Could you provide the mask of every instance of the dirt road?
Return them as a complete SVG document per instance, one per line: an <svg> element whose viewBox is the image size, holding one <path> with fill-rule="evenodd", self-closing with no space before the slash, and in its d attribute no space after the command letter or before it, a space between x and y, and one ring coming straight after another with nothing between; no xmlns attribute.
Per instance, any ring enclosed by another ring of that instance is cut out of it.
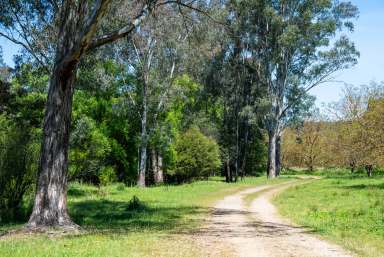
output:
<svg viewBox="0 0 384 257"><path fill-rule="evenodd" d="M242 191L233 195L227 196L216 204L214 211L209 221L199 236L204 248L209 250L207 255L212 256L267 257L342 257L353 256L338 246L320 239L312 234L306 229L294 225L287 220L279 216L278 212L271 202L271 198L276 194L289 187L302 182L289 182L281 184L275 185L260 186ZM243 198L250 194L257 194L256 198L249 205Z"/></svg>

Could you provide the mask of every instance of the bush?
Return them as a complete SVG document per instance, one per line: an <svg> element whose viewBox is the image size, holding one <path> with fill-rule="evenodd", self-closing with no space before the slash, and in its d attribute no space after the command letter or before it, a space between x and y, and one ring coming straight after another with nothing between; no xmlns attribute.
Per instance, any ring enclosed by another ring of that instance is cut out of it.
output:
<svg viewBox="0 0 384 257"><path fill-rule="evenodd" d="M143 211L148 208L147 207L138 197L134 195L131 200L130 200L126 209L128 211Z"/></svg>
<svg viewBox="0 0 384 257"><path fill-rule="evenodd" d="M96 184L102 183L107 181L100 181L100 178L105 178L112 175L104 173L109 172L112 170L102 171L102 170L106 162L106 158L109 154L111 150L110 143L107 136L100 129L92 118L86 116L82 116L76 120L74 125L74 129L71 134L70 141L70 152L69 156L70 160L69 173L70 180L76 179L80 181Z"/></svg>
<svg viewBox="0 0 384 257"><path fill-rule="evenodd" d="M206 178L215 172L219 170L221 165L219 147L216 141L202 134L198 128L192 128L177 137L175 146L176 154L176 158L174 166L168 173L171 179L179 183L190 181L197 178Z"/></svg>
<svg viewBox="0 0 384 257"><path fill-rule="evenodd" d="M39 130L21 128L12 122L3 115L0 115L0 220L9 220L17 218L22 215L22 203L24 195L27 191L32 190L32 186L35 181L38 167L37 168L40 145L40 135Z"/></svg>
<svg viewBox="0 0 384 257"><path fill-rule="evenodd" d="M116 173L113 167L107 166L109 167L104 167L100 170L99 179L101 185L108 185L112 183L117 181L117 178Z"/></svg>
<svg viewBox="0 0 384 257"><path fill-rule="evenodd" d="M124 191L126 189L126 185L123 183L116 183L115 187L117 191Z"/></svg>

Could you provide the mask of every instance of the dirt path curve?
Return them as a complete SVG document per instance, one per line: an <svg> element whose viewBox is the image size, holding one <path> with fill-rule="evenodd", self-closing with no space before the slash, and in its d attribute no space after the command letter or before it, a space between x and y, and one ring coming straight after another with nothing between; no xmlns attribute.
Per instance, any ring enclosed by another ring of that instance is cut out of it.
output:
<svg viewBox="0 0 384 257"><path fill-rule="evenodd" d="M212 216L200 236L200 238L203 242L205 249L211 249L207 256L270 257L348 257L354 256L337 246L322 240L313 235L306 229L292 225L290 222L280 217L276 209L270 202L271 198L276 194L289 187L297 184L299 182L288 182L284 184L260 186L242 191L233 195L227 196L216 204ZM248 208L243 198L249 194L254 194L259 193ZM225 248L226 251L218 250Z"/></svg>

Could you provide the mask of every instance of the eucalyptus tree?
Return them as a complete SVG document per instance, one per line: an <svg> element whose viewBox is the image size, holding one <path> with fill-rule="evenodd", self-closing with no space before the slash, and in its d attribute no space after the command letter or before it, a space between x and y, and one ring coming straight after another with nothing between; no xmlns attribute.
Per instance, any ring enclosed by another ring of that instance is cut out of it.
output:
<svg viewBox="0 0 384 257"><path fill-rule="evenodd" d="M342 31L353 31L353 20L358 14L357 8L349 2L328 0L271 1L243 2L239 4L245 10L245 14L241 17L248 26L246 36L244 40L249 46L249 55L254 59L253 68L260 78L259 83L263 83L267 89L266 113L264 117L264 123L269 136L268 163L268 177L273 178L279 174L280 161L279 148L281 134L290 117L307 96L309 90L331 79L335 72L348 68L356 63L359 55L354 45Z"/></svg>
<svg viewBox="0 0 384 257"><path fill-rule="evenodd" d="M259 81L258 74L253 71L251 54L251 50L245 39L247 36L248 24L243 19L245 13L249 10L237 2L228 2L226 8L226 12L221 13L222 24L216 25L216 39L217 45L214 50L215 55L212 57L206 73L207 92L216 101L221 104L220 108L221 118L220 142L222 149L224 168L227 182L237 181L238 177L245 175L246 170L251 170L255 160L250 160L252 148L257 141L262 142L262 137L260 133L260 118L262 97L265 93L263 86Z"/></svg>
<svg viewBox="0 0 384 257"><path fill-rule="evenodd" d="M125 91L128 105L135 109L140 120L141 128L139 139L138 160L138 174L137 185L141 187L146 187L146 180L148 157L148 149L150 149L152 168L155 183L162 183L164 179L162 167L162 133L162 119L170 106L172 101L171 97L178 93L178 89L173 83L174 79L181 74L183 63L186 40L189 32L184 28L184 24L181 16L178 10L170 6L163 6L155 11L142 25L139 31L128 40L117 47L115 53L116 57L121 64L126 67L127 72L137 79L134 81L127 81L128 83Z"/></svg>
<svg viewBox="0 0 384 257"><path fill-rule="evenodd" d="M157 7L161 5L175 3L179 5L189 6L181 1L115 1L109 0L83 1L67 0L59 1L31 0L15 1L8 0L0 2L0 9L2 14L0 18L0 36L4 37L16 44L21 45L30 55L34 57L38 64L45 67L50 74L49 88L44 120L43 137L34 207L30 218L27 227L32 228L51 226L61 226L67 228L72 228L76 227L69 217L67 206L67 186L68 152L72 101L78 65L82 57L88 52L132 34L145 18Z"/></svg>

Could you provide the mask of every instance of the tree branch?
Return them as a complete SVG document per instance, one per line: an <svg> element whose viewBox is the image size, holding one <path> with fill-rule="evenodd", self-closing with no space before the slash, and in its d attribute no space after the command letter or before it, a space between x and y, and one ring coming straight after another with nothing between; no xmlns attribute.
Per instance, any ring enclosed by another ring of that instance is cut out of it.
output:
<svg viewBox="0 0 384 257"><path fill-rule="evenodd" d="M13 43L21 46L32 55L41 66L42 66L49 74L50 70L36 55L33 51L33 50L28 47L28 45L0 31L0 36L4 37L5 38Z"/></svg>
<svg viewBox="0 0 384 257"><path fill-rule="evenodd" d="M214 18L207 12L191 5L194 1L193 0L190 4L184 3L180 0L170 0L162 2L161 2L156 5L156 6L160 6L170 4L175 4L179 6L187 8L202 14L207 17L214 22L221 25L228 26L228 24L218 21Z"/></svg>
<svg viewBox="0 0 384 257"><path fill-rule="evenodd" d="M334 67L318 78L318 79L307 84L307 86L304 86L304 90L300 92L298 96L289 104L285 107L279 116L279 118L283 117L287 111L287 110L296 105L302 96L304 96L304 94L308 92L315 87L321 84L332 81L326 78L328 78L337 71L342 69L343 68L339 66L335 66L337 67ZM343 83L342 81L339 82Z"/></svg>
<svg viewBox="0 0 384 257"><path fill-rule="evenodd" d="M96 32L98 26L101 20L105 14L108 7L112 0L98 0L94 5L93 9L89 17L85 20L83 28L81 29L76 41L77 41L75 45L71 50L69 54L68 53L60 64L64 66L70 63L74 60L79 59L82 55L90 46L91 38ZM72 6L68 6L65 8L72 8Z"/></svg>
<svg viewBox="0 0 384 257"><path fill-rule="evenodd" d="M90 50L115 41L128 35L139 26L144 19L149 15L150 11L149 5L145 5L142 9L141 11L130 23L123 27L110 33L101 36L92 40L90 46L89 44L88 50Z"/></svg>

